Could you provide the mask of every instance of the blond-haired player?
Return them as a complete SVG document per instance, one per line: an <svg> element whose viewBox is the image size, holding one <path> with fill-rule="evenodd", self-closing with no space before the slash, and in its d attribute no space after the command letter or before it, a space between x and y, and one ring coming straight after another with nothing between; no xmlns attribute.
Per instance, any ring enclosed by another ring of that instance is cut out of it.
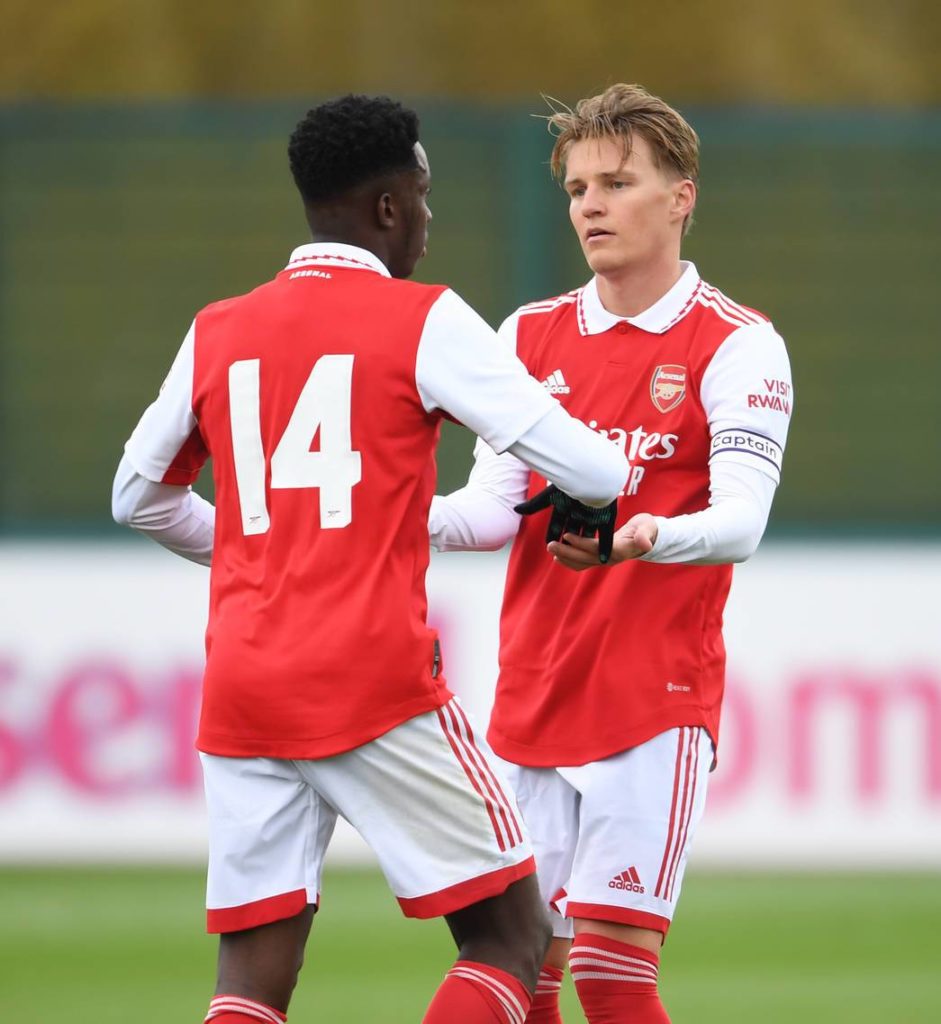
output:
<svg viewBox="0 0 941 1024"><path fill-rule="evenodd" d="M557 136L551 163L568 196L570 218L593 276L583 288L520 308L503 323L500 335L565 408L622 448L633 468L621 496L611 559L601 566L597 541L568 532L546 544L545 523L535 516L546 481L510 455L497 455L481 440L467 487L432 502L431 539L440 550L495 548L513 537L501 622L500 672L488 738L494 750L514 766L513 779L534 843L541 890L553 911L554 938L527 1022L559 1022L558 991L566 961L590 1024L668 1022L658 991L659 951L675 911L691 842L703 812L708 774L714 763L726 661L720 626L734 564L750 557L763 534L779 475L793 399L785 344L765 315L738 303L704 281L679 252L697 201L699 138L678 111L637 85L618 84L548 118ZM549 537L565 528L554 513Z"/></svg>

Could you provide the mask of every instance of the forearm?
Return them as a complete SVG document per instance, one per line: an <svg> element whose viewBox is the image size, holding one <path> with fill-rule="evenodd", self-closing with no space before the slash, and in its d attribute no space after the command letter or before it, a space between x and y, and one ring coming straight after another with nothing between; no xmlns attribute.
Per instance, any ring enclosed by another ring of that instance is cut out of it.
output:
<svg viewBox="0 0 941 1024"><path fill-rule="evenodd" d="M120 464L115 477L112 496L112 513L115 521L139 531L181 557L205 565L211 564L214 535L215 507L188 487L174 486L153 482L138 474L125 455Z"/></svg>
<svg viewBox="0 0 941 1024"><path fill-rule="evenodd" d="M475 450L475 463L466 486L445 496L434 496L429 517L429 532L432 545L437 551L478 550L498 550L516 535L520 518L512 507L526 498L530 475L528 467L508 453L498 456L483 440L478 440Z"/></svg>
<svg viewBox="0 0 941 1024"><path fill-rule="evenodd" d="M514 537L518 529L519 515L492 494L466 486L446 496L433 497L429 518L429 533L432 546L439 551L481 550L486 551L498 550Z"/></svg>
<svg viewBox="0 0 941 1024"><path fill-rule="evenodd" d="M700 512L674 517L655 517L658 529L657 540L652 551L642 557L643 561L666 564L681 563L706 565L744 562L755 552L764 530L765 524L752 505L740 499L728 499Z"/></svg>
<svg viewBox="0 0 941 1024"><path fill-rule="evenodd" d="M711 478L711 505L700 512L671 517L654 516L657 526L657 537L653 549L641 558L645 561L657 563L719 564L744 562L755 552L765 530L775 489L775 483L763 473L733 464L721 464L713 467Z"/></svg>
<svg viewBox="0 0 941 1024"><path fill-rule="evenodd" d="M509 448L509 452L566 493L590 506L603 507L617 497L626 480L629 468L623 454L615 444L570 417L558 406L527 431ZM525 490L518 500L524 500Z"/></svg>

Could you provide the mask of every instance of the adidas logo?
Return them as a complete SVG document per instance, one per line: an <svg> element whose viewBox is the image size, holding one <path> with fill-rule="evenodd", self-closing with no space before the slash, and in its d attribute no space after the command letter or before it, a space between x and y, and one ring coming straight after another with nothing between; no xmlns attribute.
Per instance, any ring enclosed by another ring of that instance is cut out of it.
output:
<svg viewBox="0 0 941 1024"><path fill-rule="evenodd" d="M622 890L626 890L638 893L645 893L645 888L640 883L640 879L636 867L632 866L614 877L608 884L610 888Z"/></svg>
<svg viewBox="0 0 941 1024"><path fill-rule="evenodd" d="M571 389L566 383L561 370L560 369L551 373L542 383L549 393L554 395L559 394L569 394Z"/></svg>

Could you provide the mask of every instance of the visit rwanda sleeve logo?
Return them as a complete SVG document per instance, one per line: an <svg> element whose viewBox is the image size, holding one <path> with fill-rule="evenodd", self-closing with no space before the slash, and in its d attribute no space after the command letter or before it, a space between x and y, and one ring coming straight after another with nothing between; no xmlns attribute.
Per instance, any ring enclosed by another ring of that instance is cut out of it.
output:
<svg viewBox="0 0 941 1024"><path fill-rule="evenodd" d="M650 393L653 404L662 413L666 413L677 407L682 401L686 393L686 367L681 365L666 364L657 367L651 380Z"/></svg>

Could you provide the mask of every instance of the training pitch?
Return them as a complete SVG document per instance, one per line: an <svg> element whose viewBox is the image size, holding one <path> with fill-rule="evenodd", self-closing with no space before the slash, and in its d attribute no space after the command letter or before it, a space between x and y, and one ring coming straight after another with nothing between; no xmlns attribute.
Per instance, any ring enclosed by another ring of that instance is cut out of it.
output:
<svg viewBox="0 0 941 1024"><path fill-rule="evenodd" d="M689 873L675 927L662 956L661 991L675 1024L793 1023L932 1024L941 1018L941 875L733 875ZM0 868L0 1019L38 1024L169 1024L199 1024L211 994L216 940L203 934L202 874L192 870ZM406 922L376 872L333 870L324 878L322 911L316 919L301 980L290 1011L290 1024L416 1024L454 954L444 922ZM562 996L566 1024L583 1023L569 979Z"/></svg>

